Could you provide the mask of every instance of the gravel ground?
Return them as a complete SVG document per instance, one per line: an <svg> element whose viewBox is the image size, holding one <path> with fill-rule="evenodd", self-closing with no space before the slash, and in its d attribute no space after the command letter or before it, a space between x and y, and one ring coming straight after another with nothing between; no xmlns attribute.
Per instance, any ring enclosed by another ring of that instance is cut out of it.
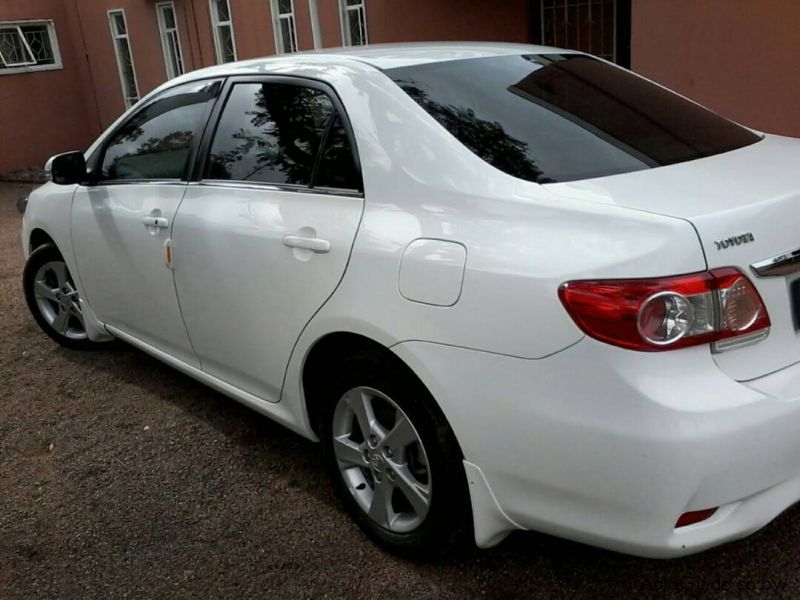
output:
<svg viewBox="0 0 800 600"><path fill-rule="evenodd" d="M533 533L517 533L490 551L466 550L460 555L425 564L398 559L371 545L339 509L323 472L316 446L135 350L122 349L86 354L63 350L38 331L28 313L20 288L21 256L16 198L28 188L17 184L0 184L0 290L3 300L0 327L0 598L62 597L372 597L589 596L600 594L641 594L678 597L723 593L730 597L763 594L790 597L800 594L800 512L793 508L755 536L694 557L668 561L636 559Z"/></svg>

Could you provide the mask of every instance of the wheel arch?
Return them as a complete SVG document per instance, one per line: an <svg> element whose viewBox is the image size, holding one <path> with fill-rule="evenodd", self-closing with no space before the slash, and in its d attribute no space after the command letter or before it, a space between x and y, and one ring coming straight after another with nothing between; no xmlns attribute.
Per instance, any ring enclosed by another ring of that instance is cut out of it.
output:
<svg viewBox="0 0 800 600"><path fill-rule="evenodd" d="M312 430L319 438L320 430L320 420L324 399L323 390L329 375L334 372L338 364L344 359L360 353L372 353L389 362L405 375L412 378L427 390L433 400L435 410L441 415L457 438L455 432L440 405L424 382L409 365L388 347L373 339L364 335L347 331L337 331L323 335L310 347L303 362L301 374L304 407Z"/></svg>
<svg viewBox="0 0 800 600"><path fill-rule="evenodd" d="M31 253L40 247L46 244L52 244L57 247L56 243L52 236L40 227L35 227L30 233L28 238L29 250Z"/></svg>

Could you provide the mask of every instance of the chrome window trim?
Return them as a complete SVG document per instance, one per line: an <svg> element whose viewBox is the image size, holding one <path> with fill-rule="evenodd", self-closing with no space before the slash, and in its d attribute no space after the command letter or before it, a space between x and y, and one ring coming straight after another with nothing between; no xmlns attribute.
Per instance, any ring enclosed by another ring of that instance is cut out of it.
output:
<svg viewBox="0 0 800 600"><path fill-rule="evenodd" d="M110 186L128 185L167 186L186 186L187 182L185 180L177 179L150 180L146 179L118 179L116 180L105 180L89 185L81 184L82 187L95 188Z"/></svg>
<svg viewBox="0 0 800 600"><path fill-rule="evenodd" d="M331 195L344 197L363 198L364 194L360 191L325 187L313 187L290 184L280 184L264 182L251 182L236 180L221 180L205 179L200 181L192 181L187 184L191 186L214 187L257 190L261 191L284 192L289 192L322 195Z"/></svg>

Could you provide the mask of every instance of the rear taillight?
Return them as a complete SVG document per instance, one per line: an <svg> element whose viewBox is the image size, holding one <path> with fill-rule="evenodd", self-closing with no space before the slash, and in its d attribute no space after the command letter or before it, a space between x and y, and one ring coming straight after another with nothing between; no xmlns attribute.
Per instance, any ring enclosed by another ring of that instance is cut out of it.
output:
<svg viewBox="0 0 800 600"><path fill-rule="evenodd" d="M652 279L587 280L563 283L559 290L559 297L572 318L587 335L611 344L640 351L657 351L713 342L715 351L721 351L761 340L767 336L770 322L766 307L756 289L746 276L734 268L724 268L696 274Z"/></svg>

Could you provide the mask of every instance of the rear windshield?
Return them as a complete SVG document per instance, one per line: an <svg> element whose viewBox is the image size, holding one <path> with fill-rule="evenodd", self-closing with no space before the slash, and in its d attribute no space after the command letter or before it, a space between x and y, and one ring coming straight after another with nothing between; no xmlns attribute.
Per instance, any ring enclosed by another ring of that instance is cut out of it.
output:
<svg viewBox="0 0 800 600"><path fill-rule="evenodd" d="M518 55L439 62L385 70L387 74L409 95L463 144L488 163L511 175L540 183L560 182L619 174L707 157L755 143L760 137L698 105L626 71L585 55L550 54L546 55Z"/></svg>

